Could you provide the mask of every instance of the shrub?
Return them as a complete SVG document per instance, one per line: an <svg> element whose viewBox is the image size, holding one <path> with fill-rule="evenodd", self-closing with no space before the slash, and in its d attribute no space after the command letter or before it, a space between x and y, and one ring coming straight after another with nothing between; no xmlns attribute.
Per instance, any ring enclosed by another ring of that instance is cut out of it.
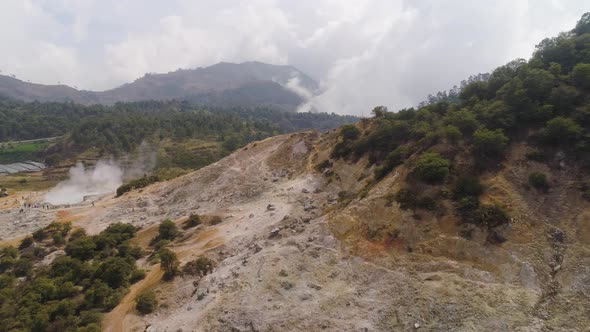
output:
<svg viewBox="0 0 590 332"><path fill-rule="evenodd" d="M542 132L542 136L546 143L555 145L562 144L567 144L575 141L579 138L583 131L582 127L578 124L572 119L563 117L555 117L547 122L546 126Z"/></svg>
<svg viewBox="0 0 590 332"><path fill-rule="evenodd" d="M543 153L545 152L535 149L526 152L525 157L529 160L535 161L538 162L542 162L546 160L547 158L547 156Z"/></svg>
<svg viewBox="0 0 590 332"><path fill-rule="evenodd" d="M19 246L20 251L21 250L25 249L29 247L33 244L34 241L32 236L26 236L21 242Z"/></svg>
<svg viewBox="0 0 590 332"><path fill-rule="evenodd" d="M129 183L121 185L117 190L116 193L116 197L122 196L124 194L134 189L138 189L143 188L149 185L157 182L161 180L160 179L159 177L155 175L151 175L151 176L144 175L144 176L138 179L129 182Z"/></svg>
<svg viewBox="0 0 590 332"><path fill-rule="evenodd" d="M429 196L424 196L419 198L416 202L416 207L419 209L430 211L435 211L437 207L436 201L433 198Z"/></svg>
<svg viewBox="0 0 590 332"><path fill-rule="evenodd" d="M70 236L69 239L70 242L82 237L86 237L86 233L85 229L81 228L78 228L73 231Z"/></svg>
<svg viewBox="0 0 590 332"><path fill-rule="evenodd" d="M189 275L202 277L213 271L214 263L211 259L204 256L200 256L200 257L194 260L187 263L183 268L183 273Z"/></svg>
<svg viewBox="0 0 590 332"><path fill-rule="evenodd" d="M451 164L449 160L443 158L439 155L435 153L424 153L417 161L414 171L418 178L422 181L426 183L433 184L443 182L449 174L449 168Z"/></svg>
<svg viewBox="0 0 590 332"><path fill-rule="evenodd" d="M546 175L543 173L538 172L534 172L530 174L529 173L528 182L529 184L536 189L542 191L547 191L549 188L549 186Z"/></svg>
<svg viewBox="0 0 590 332"><path fill-rule="evenodd" d="M178 274L178 270L179 262L175 253L167 248L164 248L159 251L160 262L161 266L164 271L164 277L166 280L170 280L174 278Z"/></svg>
<svg viewBox="0 0 590 332"><path fill-rule="evenodd" d="M406 157L408 153L407 148L403 147L398 147L393 151L388 154L383 164L375 170L375 177L377 180L381 179L391 172L394 168L402 163Z"/></svg>
<svg viewBox="0 0 590 332"><path fill-rule="evenodd" d="M89 237L81 237L77 239L68 243L65 248L65 252L70 256L82 260L82 261L90 259L94 256L94 252L96 248L96 244L93 238Z"/></svg>
<svg viewBox="0 0 590 332"><path fill-rule="evenodd" d="M222 222L224 220L219 216L212 216L209 221L209 224L212 225L216 225Z"/></svg>
<svg viewBox="0 0 590 332"><path fill-rule="evenodd" d="M200 216L197 214L191 214L185 222L183 226L184 229L195 227L201 224Z"/></svg>
<svg viewBox="0 0 590 332"><path fill-rule="evenodd" d="M131 284L135 283L145 278L146 274L145 270L141 269L135 269L131 274L129 281Z"/></svg>
<svg viewBox="0 0 590 332"><path fill-rule="evenodd" d="M456 200L464 197L471 196L478 197L483 191L483 187L480 183L477 177L471 176L460 176L455 183L453 190L453 196Z"/></svg>
<svg viewBox="0 0 590 332"><path fill-rule="evenodd" d="M590 90L590 63L578 63L573 69L571 74L573 83L582 89L586 90Z"/></svg>
<svg viewBox="0 0 590 332"><path fill-rule="evenodd" d="M349 125L345 125L341 127L340 134L344 140L353 140L357 139L360 136L361 132L355 125L351 124Z"/></svg>
<svg viewBox="0 0 590 332"><path fill-rule="evenodd" d="M177 228L176 224L172 221L168 219L162 221L159 226L159 233L158 238L161 240L169 240L171 241L179 235L179 231Z"/></svg>
<svg viewBox="0 0 590 332"><path fill-rule="evenodd" d="M495 205L481 205L475 212L473 222L480 225L484 225L490 228L510 223L510 219L507 213L501 208Z"/></svg>
<svg viewBox="0 0 590 332"><path fill-rule="evenodd" d="M500 158L504 155L504 150L508 142L508 138L506 137L501 129L491 130L483 128L477 130L474 134L473 139L473 151L476 156L486 158L495 159Z"/></svg>
<svg viewBox="0 0 590 332"><path fill-rule="evenodd" d="M53 244L56 246L60 246L64 244L65 242L64 238L61 233L56 233L52 235Z"/></svg>
<svg viewBox="0 0 590 332"><path fill-rule="evenodd" d="M153 312L156 308L158 304L157 299L155 295L152 291L143 291L136 299L136 309L140 314L145 315Z"/></svg>
<svg viewBox="0 0 590 332"><path fill-rule="evenodd" d="M406 188L402 188L396 193L395 197L395 201L400 204L400 208L405 209L415 209L417 200L417 194L412 191Z"/></svg>
<svg viewBox="0 0 590 332"><path fill-rule="evenodd" d="M127 285L131 275L135 268L134 264L127 260L123 258L117 257L111 257L106 260L100 264L95 273L95 277L103 281L108 284L112 288L118 288Z"/></svg>
<svg viewBox="0 0 590 332"><path fill-rule="evenodd" d="M443 133L448 142L455 144L463 137L463 135L457 126L449 125L444 128Z"/></svg>

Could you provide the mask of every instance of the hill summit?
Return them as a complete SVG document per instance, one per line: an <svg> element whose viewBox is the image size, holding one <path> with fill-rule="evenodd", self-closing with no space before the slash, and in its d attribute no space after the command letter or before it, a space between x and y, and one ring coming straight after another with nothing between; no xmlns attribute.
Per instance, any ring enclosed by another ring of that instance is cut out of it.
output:
<svg viewBox="0 0 590 332"><path fill-rule="evenodd" d="M303 102L305 95L312 95L318 91L318 84L310 77L293 66L267 64L259 62L246 62L238 64L222 62L211 66L193 69L183 69L163 74L148 74L132 82L110 90L100 92L79 90L65 85L47 85L28 83L9 76L0 75L0 95L26 101L55 102L65 102L70 101L83 104L113 104L117 102L127 102L147 100L187 100L197 104L203 104L219 106L247 106L270 105L292 110Z"/></svg>

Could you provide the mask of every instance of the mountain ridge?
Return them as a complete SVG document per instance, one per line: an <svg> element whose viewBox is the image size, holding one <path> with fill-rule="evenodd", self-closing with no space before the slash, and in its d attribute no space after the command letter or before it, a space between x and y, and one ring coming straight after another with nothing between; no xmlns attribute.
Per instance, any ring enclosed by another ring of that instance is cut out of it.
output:
<svg viewBox="0 0 590 332"><path fill-rule="evenodd" d="M126 83L112 89L100 91L79 90L66 85L48 85L25 82L14 77L0 75L0 95L25 101L54 102L73 102L83 104L104 104L109 105L119 102L128 102L148 100L171 100L175 99L186 100L199 104L208 104L226 106L239 106L270 105L293 110L306 99L291 86L297 86L312 94L318 93L319 85L309 76L291 65L275 65L254 61L240 63L221 62L210 66L191 69L181 69L166 73L148 73L132 82Z"/></svg>

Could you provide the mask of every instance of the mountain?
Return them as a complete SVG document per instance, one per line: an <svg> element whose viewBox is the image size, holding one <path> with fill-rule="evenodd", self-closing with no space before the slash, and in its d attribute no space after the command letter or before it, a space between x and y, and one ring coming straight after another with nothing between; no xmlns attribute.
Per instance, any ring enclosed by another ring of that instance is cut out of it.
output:
<svg viewBox="0 0 590 332"><path fill-rule="evenodd" d="M110 331L586 331L590 329L590 127L590 14L585 14L574 30L542 41L529 61L517 60L466 82L451 99L443 95L420 107L391 112L376 106L373 117L323 133L315 131L281 135L250 143L215 163L168 181L140 177L140 184L119 196L107 195L73 205L36 208L46 197L44 192L12 192L0 200L0 231L3 248L0 253L0 329L5 330L62 330L66 327ZM78 171L71 174L87 189Z"/></svg>
<svg viewBox="0 0 590 332"><path fill-rule="evenodd" d="M294 67L282 65L272 65L259 62L248 62L237 64L223 62L209 67L177 71L164 74L148 74L132 82L110 90L99 92L78 90L64 85L47 85L27 83L12 77L0 75L0 95L26 101L57 102L70 101L83 104L113 104L117 102L126 102L148 100L168 100L175 99L188 100L194 103L218 106L247 106L272 105L292 110L305 100L289 86L296 85L312 94L318 92L318 84L308 76Z"/></svg>

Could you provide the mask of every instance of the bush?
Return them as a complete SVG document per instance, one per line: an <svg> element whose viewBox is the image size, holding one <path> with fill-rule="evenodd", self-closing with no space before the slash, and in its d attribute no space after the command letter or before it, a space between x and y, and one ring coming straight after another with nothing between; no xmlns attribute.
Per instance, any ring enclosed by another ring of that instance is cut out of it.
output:
<svg viewBox="0 0 590 332"><path fill-rule="evenodd" d="M504 151L506 147L508 142L508 138L506 137L501 129L491 130L483 128L477 130L474 134L473 139L473 151L476 156L491 159L497 159L503 157Z"/></svg>
<svg viewBox="0 0 590 332"><path fill-rule="evenodd" d="M416 208L417 196L414 192L406 188L402 188L396 193L395 197L395 201L399 204L400 204L400 208L405 209L414 209Z"/></svg>
<svg viewBox="0 0 590 332"><path fill-rule="evenodd" d="M31 236L26 236L21 242L19 246L19 249L22 250L27 248L31 246L34 242L33 237Z"/></svg>
<svg viewBox="0 0 590 332"><path fill-rule="evenodd" d="M65 252L70 256L82 260L82 261L90 259L94 256L94 252L96 248L96 244L93 238L89 237L81 237L77 239L68 243L65 248Z"/></svg>
<svg viewBox="0 0 590 332"><path fill-rule="evenodd" d="M145 315L153 312L157 307L158 303L157 299L155 295L152 291L145 291L140 294L136 299L136 309L140 314Z"/></svg>
<svg viewBox="0 0 590 332"><path fill-rule="evenodd" d="M474 223L487 226L488 228L492 228L509 223L510 219L507 213L501 208L495 205L482 205L475 211L473 221Z"/></svg>
<svg viewBox="0 0 590 332"><path fill-rule="evenodd" d="M357 139L360 136L361 132L355 125L351 124L349 125L345 125L341 127L340 134L344 140L353 140Z"/></svg>
<svg viewBox="0 0 590 332"><path fill-rule="evenodd" d="M141 269L137 269L133 271L129 279L129 281L132 285L133 284L145 278L146 274L145 270Z"/></svg>
<svg viewBox="0 0 590 332"><path fill-rule="evenodd" d="M586 90L590 90L590 63L578 63L573 69L571 74L573 83L580 88Z"/></svg>
<svg viewBox="0 0 590 332"><path fill-rule="evenodd" d="M457 126L449 125L444 128L443 133L448 142L455 144L463 137L463 135Z"/></svg>
<svg viewBox="0 0 590 332"><path fill-rule="evenodd" d="M212 216L209 221L209 224L212 225L216 225L222 222L224 220L219 216Z"/></svg>
<svg viewBox="0 0 590 332"><path fill-rule="evenodd" d="M213 271L214 263L212 260L204 256L201 256L195 260L188 262L183 268L183 273L189 275L202 277Z"/></svg>
<svg viewBox="0 0 590 332"><path fill-rule="evenodd" d="M546 126L542 132L542 136L546 143L556 145L562 144L562 145L576 142L581 135L583 131L582 127L573 120L569 118L561 117L555 117L547 122Z"/></svg>
<svg viewBox="0 0 590 332"><path fill-rule="evenodd" d="M424 153L417 161L414 171L418 178L422 181L429 184L434 184L442 182L446 179L449 173L449 168L451 164L449 160L443 158L439 155L435 153Z"/></svg>
<svg viewBox="0 0 590 332"><path fill-rule="evenodd" d="M169 280L173 279L178 273L179 262L175 253L169 249L163 248L158 253L160 260L161 267L164 271L164 279Z"/></svg>
<svg viewBox="0 0 590 332"><path fill-rule="evenodd" d="M471 176L460 176L455 183L453 190L453 196L455 199L459 199L470 196L477 197L483 192L483 187L480 183L477 177Z"/></svg>
<svg viewBox="0 0 590 332"><path fill-rule="evenodd" d="M169 240L171 241L175 239L180 233L175 223L168 219L163 221L162 221L159 226L159 233L158 238L161 240Z"/></svg>
<svg viewBox="0 0 590 332"><path fill-rule="evenodd" d="M529 160L540 162L546 161L547 157L544 152L536 149L534 149L526 152L525 157Z"/></svg>
<svg viewBox="0 0 590 332"><path fill-rule="evenodd" d="M398 147L393 151L388 154L383 164L375 170L375 179L379 180L386 176L389 173L396 167L402 163L406 157L408 153L407 148L403 147Z"/></svg>
<svg viewBox="0 0 590 332"><path fill-rule="evenodd" d="M549 186L546 175L543 173L538 172L534 172L530 174L529 173L528 182L529 184L536 189L542 191L546 192L549 188Z"/></svg>
<svg viewBox="0 0 590 332"><path fill-rule="evenodd" d="M129 182L129 183L121 185L117 190L116 193L116 197L122 196L124 194L134 189L138 189L143 188L149 185L157 182L161 180L160 179L159 177L155 175L151 175L151 176L144 175L144 176L138 179Z"/></svg>
<svg viewBox="0 0 590 332"><path fill-rule="evenodd" d="M416 202L416 207L419 209L430 211L435 211L437 208L436 200L429 196L424 196L419 198Z"/></svg>
<svg viewBox="0 0 590 332"><path fill-rule="evenodd" d="M183 226L184 229L195 227L201 224L200 216L197 214L191 214L185 222Z"/></svg>
<svg viewBox="0 0 590 332"><path fill-rule="evenodd" d="M56 246L62 246L65 242L64 238L61 233L56 233L52 235L53 244Z"/></svg>

